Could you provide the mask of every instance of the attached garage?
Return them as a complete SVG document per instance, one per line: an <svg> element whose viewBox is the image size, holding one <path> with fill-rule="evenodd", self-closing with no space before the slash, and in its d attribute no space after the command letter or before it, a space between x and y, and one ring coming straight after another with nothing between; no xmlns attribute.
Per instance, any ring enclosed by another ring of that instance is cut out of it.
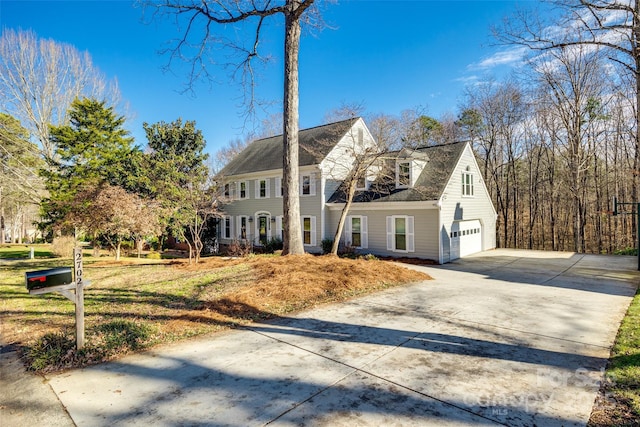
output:
<svg viewBox="0 0 640 427"><path fill-rule="evenodd" d="M482 229L480 220L469 220L467 221L456 221L452 224L450 236L451 242L451 248L450 259L452 260L482 251Z"/></svg>

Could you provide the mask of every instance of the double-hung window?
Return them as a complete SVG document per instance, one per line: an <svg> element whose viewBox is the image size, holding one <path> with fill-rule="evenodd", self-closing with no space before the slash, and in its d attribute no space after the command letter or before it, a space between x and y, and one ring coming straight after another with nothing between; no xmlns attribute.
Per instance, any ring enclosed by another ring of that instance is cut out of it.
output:
<svg viewBox="0 0 640 427"><path fill-rule="evenodd" d="M232 239L233 237L233 218L229 216L225 216L223 220L222 238L227 239Z"/></svg>
<svg viewBox="0 0 640 427"><path fill-rule="evenodd" d="M240 181L238 184L237 194L238 192L239 199L248 199L249 197L248 181Z"/></svg>
<svg viewBox="0 0 640 427"><path fill-rule="evenodd" d="M302 216L302 222L303 244L305 245L316 246L316 216Z"/></svg>
<svg viewBox="0 0 640 427"><path fill-rule="evenodd" d="M462 196L466 196L469 197L474 196L474 188L473 175L467 166L467 170L462 173Z"/></svg>
<svg viewBox="0 0 640 427"><path fill-rule="evenodd" d="M268 198L270 197L269 184L269 179L261 179L255 181L255 197L258 198Z"/></svg>
<svg viewBox="0 0 640 427"><path fill-rule="evenodd" d="M367 190L367 173L366 171L362 171L358 176L356 180L356 190Z"/></svg>
<svg viewBox="0 0 640 427"><path fill-rule="evenodd" d="M396 215L395 216L386 216L387 231L387 250L398 252L415 252L414 237L414 216Z"/></svg>
<svg viewBox="0 0 640 427"><path fill-rule="evenodd" d="M399 188L406 188L411 186L411 162L407 161L408 162L398 162L396 166L396 186Z"/></svg>
<svg viewBox="0 0 640 427"><path fill-rule="evenodd" d="M304 174L300 176L300 194L303 196L314 196L316 192L315 183L315 174Z"/></svg>
<svg viewBox="0 0 640 427"><path fill-rule="evenodd" d="M366 216L347 216L344 229L345 245L351 247L364 249L368 247L367 218Z"/></svg>
<svg viewBox="0 0 640 427"><path fill-rule="evenodd" d="M240 200L249 198L249 183L246 181L238 181L235 186L236 196Z"/></svg>

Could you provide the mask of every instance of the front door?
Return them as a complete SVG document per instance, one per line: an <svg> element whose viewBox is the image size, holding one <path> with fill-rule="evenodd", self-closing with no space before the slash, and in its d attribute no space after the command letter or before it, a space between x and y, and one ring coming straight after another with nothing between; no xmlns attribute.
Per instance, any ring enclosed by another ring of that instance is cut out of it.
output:
<svg viewBox="0 0 640 427"><path fill-rule="evenodd" d="M262 215L258 217L258 231L259 241L260 243L264 243L268 241L268 226L269 222L267 216Z"/></svg>

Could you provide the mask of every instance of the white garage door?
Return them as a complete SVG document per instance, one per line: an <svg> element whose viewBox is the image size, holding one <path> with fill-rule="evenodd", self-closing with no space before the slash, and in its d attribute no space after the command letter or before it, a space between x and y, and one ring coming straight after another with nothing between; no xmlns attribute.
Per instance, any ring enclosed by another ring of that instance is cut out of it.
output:
<svg viewBox="0 0 640 427"><path fill-rule="evenodd" d="M471 220L469 221L460 221L452 223L451 238L451 251L450 256L451 260L482 251L482 232L481 225L479 220Z"/></svg>

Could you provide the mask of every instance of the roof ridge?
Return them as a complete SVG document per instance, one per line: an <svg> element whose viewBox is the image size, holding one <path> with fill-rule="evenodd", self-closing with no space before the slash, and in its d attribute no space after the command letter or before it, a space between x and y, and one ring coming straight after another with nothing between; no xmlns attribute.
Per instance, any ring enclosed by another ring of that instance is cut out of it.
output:
<svg viewBox="0 0 640 427"><path fill-rule="evenodd" d="M335 125L350 121L355 121L361 118L361 116L356 116L354 117L329 123L318 125L312 127L301 129L300 128L299 133L309 131L316 129ZM274 135L253 140L252 143L261 141L273 138L283 137L283 133Z"/></svg>
<svg viewBox="0 0 640 427"><path fill-rule="evenodd" d="M469 140L461 140L457 141L454 141L454 142L438 144L434 145L424 146L413 148L414 151L421 150L425 150L431 148L435 148L453 145L457 144L461 144L469 142L472 142Z"/></svg>

